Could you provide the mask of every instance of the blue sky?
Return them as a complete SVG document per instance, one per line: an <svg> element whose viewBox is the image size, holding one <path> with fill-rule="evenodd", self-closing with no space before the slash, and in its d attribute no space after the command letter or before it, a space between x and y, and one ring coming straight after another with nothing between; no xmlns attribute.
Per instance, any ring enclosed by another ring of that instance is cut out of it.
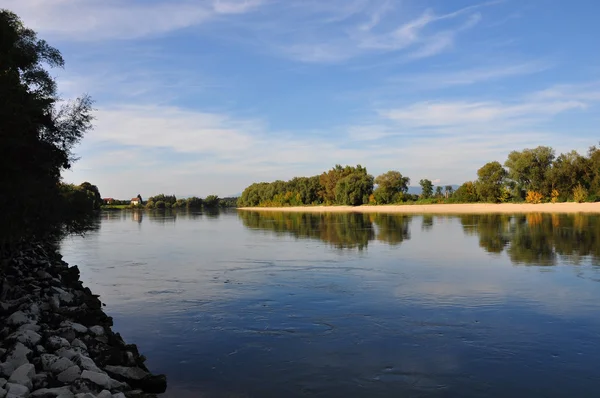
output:
<svg viewBox="0 0 600 398"><path fill-rule="evenodd" d="M441 184L458 184L476 177L476 169L489 160L504 161L509 151L549 144L559 152L576 149L583 153L599 140L600 56L597 48L599 3L594 0L511 0L499 1L443 0L0 0L0 6L14 11L43 38L61 50L66 60L66 69L53 71L64 99L88 92L96 101L96 127L75 150L82 159L63 177L69 182L90 181L98 186L103 196L129 198L140 192L144 197L163 192L182 196L239 193L250 183L318 174L337 164L363 164L374 176L393 168L410 177L414 186L423 177Z"/></svg>

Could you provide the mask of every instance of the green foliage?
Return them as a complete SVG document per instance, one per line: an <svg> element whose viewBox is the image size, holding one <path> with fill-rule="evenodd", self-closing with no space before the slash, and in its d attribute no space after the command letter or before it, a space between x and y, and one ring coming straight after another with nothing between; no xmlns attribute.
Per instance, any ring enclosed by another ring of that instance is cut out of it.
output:
<svg viewBox="0 0 600 398"><path fill-rule="evenodd" d="M553 148L542 146L532 149L524 149L522 152L514 151L510 153L504 165L508 170L508 177L516 183L516 188L520 191L535 191L540 193L545 196L550 194L552 188L551 175L551 169L555 154Z"/></svg>
<svg viewBox="0 0 600 398"><path fill-rule="evenodd" d="M219 203L219 199L218 196L214 195L208 195L204 200L204 206L209 208L213 208L218 207Z"/></svg>
<svg viewBox="0 0 600 398"><path fill-rule="evenodd" d="M185 207L189 209L199 209L203 207L204 202L201 198L195 197L189 197L185 202Z"/></svg>
<svg viewBox="0 0 600 398"><path fill-rule="evenodd" d="M395 171L388 171L388 172L378 176L374 181L378 186L373 193L374 194L374 198L377 204L388 204L400 202L404 198L403 194L407 192L410 181L410 178L402 176L401 172Z"/></svg>
<svg viewBox="0 0 600 398"><path fill-rule="evenodd" d="M468 181L459 187L455 192L453 196L458 202L467 203L477 202L479 198L477 192L474 182Z"/></svg>
<svg viewBox="0 0 600 398"><path fill-rule="evenodd" d="M501 199L505 199L506 194L503 188L504 188L505 179L507 175L506 171L499 162L494 161L486 164L477 171L478 178L476 185L477 194L483 201L495 203L501 201Z"/></svg>
<svg viewBox="0 0 600 398"><path fill-rule="evenodd" d="M175 195L171 195L159 194L160 195L153 196L148 198L148 202L153 202L156 204L159 202L163 202L166 206L167 202L171 207L176 204L177 200L176 196Z"/></svg>
<svg viewBox="0 0 600 398"><path fill-rule="evenodd" d="M0 10L0 159L1 178L0 205L3 211L0 215L0 249L13 245L24 239L42 239L78 228L73 222L74 216L68 212L73 208L65 204L64 188L60 184L60 175L63 170L70 168L75 159L71 150L92 127L92 102L88 95L60 106L55 82L46 67L63 67L64 61L59 51L38 38L34 31L25 27L15 14L6 10ZM85 193L77 192L77 204Z"/></svg>
<svg viewBox="0 0 600 398"><path fill-rule="evenodd" d="M422 189L422 192L421 197L426 199L431 197L433 193L433 185L431 181L427 179L420 179L419 183Z"/></svg>
<svg viewBox="0 0 600 398"><path fill-rule="evenodd" d="M350 174L338 181L336 188L336 203L339 204L355 206L369 203L369 197L373 191L373 177L366 173L366 169L358 169L357 171Z"/></svg>

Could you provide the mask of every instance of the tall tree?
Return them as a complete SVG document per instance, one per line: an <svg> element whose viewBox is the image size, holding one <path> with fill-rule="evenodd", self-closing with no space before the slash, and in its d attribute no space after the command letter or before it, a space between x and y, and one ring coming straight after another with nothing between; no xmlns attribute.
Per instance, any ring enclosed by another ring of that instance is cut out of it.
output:
<svg viewBox="0 0 600 398"><path fill-rule="evenodd" d="M482 200L488 202L496 202L500 201L507 173L507 172L497 160L486 164L477 171L478 178L476 185L477 193Z"/></svg>
<svg viewBox="0 0 600 398"><path fill-rule="evenodd" d="M424 198L429 198L432 196L433 192L433 186L432 182L428 179L420 179L419 183L422 189L422 194L420 195Z"/></svg>
<svg viewBox="0 0 600 398"><path fill-rule="evenodd" d="M59 184L61 171L70 168L75 158L71 150L92 126L92 101L87 95L65 105L60 106L55 82L46 67L63 67L64 61L59 51L37 37L34 31L25 27L18 17L10 11L0 9L0 161L1 177L0 206L3 210L0 216L0 246L22 239L34 237L40 238L58 231L64 224L64 202Z"/></svg>
<svg viewBox="0 0 600 398"><path fill-rule="evenodd" d="M508 177L514 181L519 194L522 198L525 191L534 191L542 193L544 195L550 195L552 187L549 176L552 164L555 157L554 150L550 147L540 146L533 149L525 149L522 151L514 151L510 153L504 165L508 168Z"/></svg>
<svg viewBox="0 0 600 398"><path fill-rule="evenodd" d="M375 182L378 186L374 192L374 194L377 199L377 203L387 204L388 203L394 203L398 201L404 193L408 192L408 186L410 182L410 177L404 177L399 171L389 171L378 176L375 180Z"/></svg>

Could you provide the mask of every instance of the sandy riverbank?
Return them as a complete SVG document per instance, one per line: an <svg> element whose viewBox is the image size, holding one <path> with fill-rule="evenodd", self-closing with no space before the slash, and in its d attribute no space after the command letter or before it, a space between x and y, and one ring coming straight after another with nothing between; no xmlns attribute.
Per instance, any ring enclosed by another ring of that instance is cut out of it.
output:
<svg viewBox="0 0 600 398"><path fill-rule="evenodd" d="M355 207L349 206L316 206L294 207L262 207L240 208L237 210L252 211L308 212L315 213L338 212L379 213L408 213L413 214L417 213L440 214L470 214L503 213L507 214L520 213L600 213L600 202L596 203L559 203L553 204L549 203L539 204L493 204L485 203L463 204L442 204L420 205L396 205L362 206Z"/></svg>

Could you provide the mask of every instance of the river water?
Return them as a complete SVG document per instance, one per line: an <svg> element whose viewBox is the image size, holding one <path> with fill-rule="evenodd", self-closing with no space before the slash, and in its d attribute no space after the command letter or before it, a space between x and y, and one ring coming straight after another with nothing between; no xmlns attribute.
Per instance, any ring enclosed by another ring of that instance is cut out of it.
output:
<svg viewBox="0 0 600 398"><path fill-rule="evenodd" d="M179 213L103 212L97 229L84 236L64 239L61 250L67 263L80 266L83 282L106 303L105 311L114 318L115 328L128 342L137 344L152 372L168 374L169 389L164 397L600 397L600 217L585 215L525 215L409 216L395 215L262 213L230 211L218 213Z"/></svg>

